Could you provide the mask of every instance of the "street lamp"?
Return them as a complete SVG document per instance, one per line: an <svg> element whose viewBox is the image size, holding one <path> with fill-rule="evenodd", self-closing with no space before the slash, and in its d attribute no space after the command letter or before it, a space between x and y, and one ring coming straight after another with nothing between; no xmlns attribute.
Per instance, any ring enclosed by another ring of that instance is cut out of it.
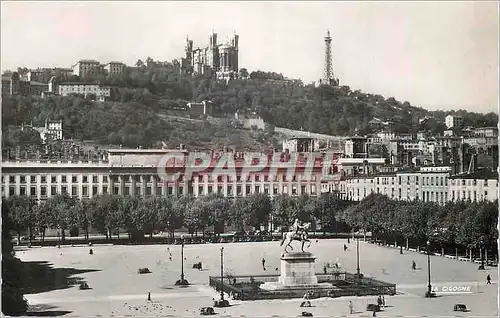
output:
<svg viewBox="0 0 500 318"><path fill-rule="evenodd" d="M220 269L221 273L220 282L220 294L221 298L219 301L215 301L214 306L215 307L228 307L229 305L229 301L224 299L224 292L223 287L224 283L223 268L223 253L224 247L221 247L220 252L221 250L220 259Z"/></svg>
<svg viewBox="0 0 500 318"><path fill-rule="evenodd" d="M57 230L58 244L58 248L60 248L61 240L61 229L59 226Z"/></svg>
<svg viewBox="0 0 500 318"><path fill-rule="evenodd" d="M357 277L360 278L361 276L360 272L359 259L359 234L357 237L357 245L356 249L357 255Z"/></svg>
<svg viewBox="0 0 500 318"><path fill-rule="evenodd" d="M181 235L181 276L180 280L177 280L175 284L175 285L182 286L188 286L189 284L189 282L185 279L184 274L184 268L183 270L184 264L184 256L183 252L184 246L184 235Z"/></svg>
<svg viewBox="0 0 500 318"><path fill-rule="evenodd" d="M428 267L428 286L427 291L425 295L426 298L430 298L435 296L434 292L433 294L432 292L431 279L431 270L430 251L430 241L427 241L426 246L427 244L427 249Z"/></svg>
<svg viewBox="0 0 500 318"><path fill-rule="evenodd" d="M480 246L481 260L481 264L478 269L480 270L484 270L485 268L485 241L483 236L480 241Z"/></svg>

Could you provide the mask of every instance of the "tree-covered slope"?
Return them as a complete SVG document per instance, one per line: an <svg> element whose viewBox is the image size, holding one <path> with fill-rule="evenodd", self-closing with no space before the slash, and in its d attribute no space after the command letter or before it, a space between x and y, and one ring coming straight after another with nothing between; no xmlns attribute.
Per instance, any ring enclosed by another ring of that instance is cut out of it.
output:
<svg viewBox="0 0 500 318"><path fill-rule="evenodd" d="M146 63L138 62L136 67L129 67L121 76L109 78L96 78L103 85L112 86L112 99L104 103L93 102L85 98L71 97L52 97L44 99L37 97L5 96L2 100L2 122L5 134L7 127L32 122L41 126L46 119L62 119L66 136L81 139L91 139L103 144L121 144L131 146L151 146L161 140L180 139L191 131L201 133L201 138L216 138L215 133L204 134L209 130L206 125L178 125L166 120L164 115L180 112L186 114L186 104L191 101L198 102L209 99L214 107L215 116L232 117L237 110L257 112L266 122L276 126L333 135L367 134L371 132L369 122L374 118L391 122L391 128L396 132L415 132L423 128L438 132L444 128L442 123L424 128L417 123L426 116L433 117L442 122L447 114L451 113L463 116L465 125L478 126L496 126L498 119L496 114L480 114L463 111L446 112L442 111L430 112L407 102L354 90L347 86L340 87L305 85L300 80L286 80L281 74L261 72L248 72L243 68L240 73L242 78L227 82L216 81L213 77L193 77L182 75L178 63L158 62L146 58ZM217 134L241 134L240 130L234 130L217 127ZM71 81L79 81L78 77L73 77ZM194 141L188 137L187 144Z"/></svg>

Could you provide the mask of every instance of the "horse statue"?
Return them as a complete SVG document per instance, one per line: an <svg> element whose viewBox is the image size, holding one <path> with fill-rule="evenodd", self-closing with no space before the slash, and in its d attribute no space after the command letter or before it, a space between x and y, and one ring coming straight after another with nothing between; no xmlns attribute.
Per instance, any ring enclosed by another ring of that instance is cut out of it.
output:
<svg viewBox="0 0 500 318"><path fill-rule="evenodd" d="M287 248L290 247L293 251L293 246L292 248L291 243L294 241L300 241L301 243L301 251L304 252L304 246L307 241L308 243L307 249L311 246L311 241L307 238L308 234L307 230L309 229L311 223L307 223L302 226L298 225L298 220L296 220L294 225L294 229L291 231L283 233L283 239L280 245L281 246L283 246L286 241L287 243L285 246L285 252L287 252Z"/></svg>

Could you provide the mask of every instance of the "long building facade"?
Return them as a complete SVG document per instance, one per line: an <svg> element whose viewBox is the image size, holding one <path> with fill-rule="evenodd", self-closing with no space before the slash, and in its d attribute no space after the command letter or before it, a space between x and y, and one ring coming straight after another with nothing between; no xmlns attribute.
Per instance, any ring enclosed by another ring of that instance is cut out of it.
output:
<svg viewBox="0 0 500 318"><path fill-rule="evenodd" d="M245 162L242 157L236 158L235 175L223 174L215 176L211 173L217 158L213 156L214 162L208 169L192 174L188 180L182 172L185 168L183 163L175 167L167 167L168 173L172 174L180 172L180 176L177 181L166 182L159 176L158 166L162 156L169 152L168 150L110 150L107 162L3 162L2 167L2 197L18 195L31 196L41 202L55 195L65 193L81 199L103 194L147 196L192 195L196 197L216 193L229 197L243 197L256 193L265 193L273 197L282 194L297 196L306 193L314 197L323 192L338 191L339 180L332 169L324 169L321 163L314 164L310 178L304 179L305 162L297 164L293 177L288 177L287 168L280 168L273 172L268 168L255 172L245 173ZM172 151L187 156L187 152L179 150ZM326 173L330 176L329 181L324 181Z"/></svg>
<svg viewBox="0 0 500 318"><path fill-rule="evenodd" d="M21 195L31 196L41 202L54 195L66 193L76 198L82 199L104 194L131 196L154 196L191 195L197 197L217 193L231 198L244 197L256 193L264 193L274 197L284 194L295 196L305 194L316 196L324 192L334 192L345 199L360 201L371 193L380 193L397 200L418 200L443 204L453 200L493 201L498 199L498 174L493 172L456 175L451 175L450 167L423 167L418 170L350 175L345 174L342 159L327 161L317 158L313 165L308 165L307 160L299 155L293 174L289 172L290 165L286 164L288 153L282 153L283 162L275 169L268 166L258 171L249 171L248 164L242 153L234 153L235 173L211 173L217 164L220 154L214 153L209 154L212 161L208 167L202 171L186 174L186 159L189 154L186 150L146 149L126 150L110 150L107 162L34 162L22 161L2 163L2 197ZM161 162L165 154L175 154L185 159L164 166ZM159 166L169 175L180 174L176 181L164 181L159 173Z"/></svg>
<svg viewBox="0 0 500 318"><path fill-rule="evenodd" d="M451 175L451 167L422 167L418 170L381 173L369 175L351 176L342 181L340 185L340 195L344 198L355 201L360 201L371 193L377 193L384 194L395 200L409 200L407 201L420 200L426 202L435 202L442 204L451 201L465 200L478 201L494 201L498 199L498 173L488 172L468 174Z"/></svg>

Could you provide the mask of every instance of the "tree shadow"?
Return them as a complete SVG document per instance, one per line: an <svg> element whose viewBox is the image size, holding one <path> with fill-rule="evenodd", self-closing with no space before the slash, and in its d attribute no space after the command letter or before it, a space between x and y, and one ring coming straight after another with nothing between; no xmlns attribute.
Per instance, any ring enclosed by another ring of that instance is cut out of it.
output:
<svg viewBox="0 0 500 318"><path fill-rule="evenodd" d="M84 278L72 276L89 272L101 271L94 269L57 268L53 268L49 262L45 261L34 261L32 262L22 262L23 282L23 290L25 294L34 294L51 291L53 290L66 289L85 282Z"/></svg>
<svg viewBox="0 0 500 318"><path fill-rule="evenodd" d="M72 313L72 311L60 310L51 310L58 308L58 307L50 305L40 304L42 305L30 305L28 310L29 311L24 314L24 316L33 317L54 317L68 315L66 314Z"/></svg>

